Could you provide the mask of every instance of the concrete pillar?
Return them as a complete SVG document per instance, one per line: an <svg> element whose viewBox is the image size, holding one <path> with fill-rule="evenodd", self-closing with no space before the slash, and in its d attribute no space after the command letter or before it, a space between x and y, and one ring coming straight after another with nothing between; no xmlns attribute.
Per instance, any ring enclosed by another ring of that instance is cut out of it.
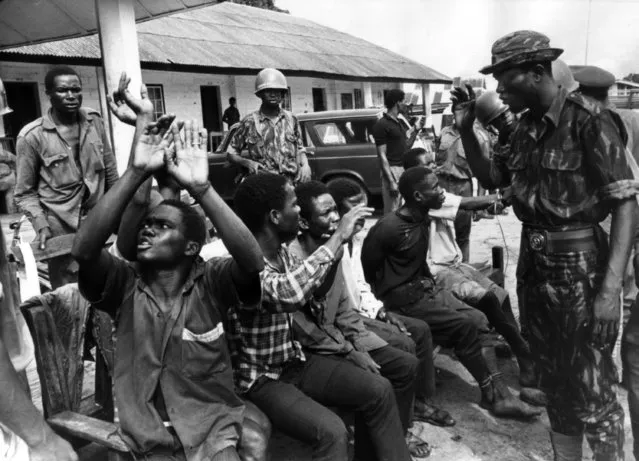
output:
<svg viewBox="0 0 639 461"><path fill-rule="evenodd" d="M432 117L431 93L431 88L430 84L421 84L422 93L422 97L424 109L424 115L426 118L426 126L430 126L433 124Z"/></svg>
<svg viewBox="0 0 639 461"><path fill-rule="evenodd" d="M374 105L373 101L373 97L372 88L371 82L364 82L363 85L364 108L369 108L373 106Z"/></svg>
<svg viewBox="0 0 639 461"><path fill-rule="evenodd" d="M95 4L103 64L104 78L107 92L112 92L117 88L121 72L126 71L131 80L129 91L138 96L141 83L141 72L135 19L134 0L95 0ZM127 166L134 132L134 128L124 124L109 114L109 119L111 123L111 136L119 173L123 173Z"/></svg>

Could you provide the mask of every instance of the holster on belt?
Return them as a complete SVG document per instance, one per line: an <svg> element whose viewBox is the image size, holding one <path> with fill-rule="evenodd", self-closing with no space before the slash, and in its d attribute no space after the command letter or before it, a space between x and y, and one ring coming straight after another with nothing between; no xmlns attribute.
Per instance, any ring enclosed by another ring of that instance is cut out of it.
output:
<svg viewBox="0 0 639 461"><path fill-rule="evenodd" d="M385 295L383 300L385 308L392 309L397 308L413 304L417 302L423 297L425 293L429 293L433 290L435 283L432 278L424 277L419 277L403 285L396 287L386 295Z"/></svg>

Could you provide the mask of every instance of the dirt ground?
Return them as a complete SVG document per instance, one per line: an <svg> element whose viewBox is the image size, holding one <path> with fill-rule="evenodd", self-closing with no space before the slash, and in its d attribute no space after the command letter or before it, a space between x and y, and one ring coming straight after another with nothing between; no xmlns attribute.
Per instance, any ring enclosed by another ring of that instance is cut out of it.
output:
<svg viewBox="0 0 639 461"><path fill-rule="evenodd" d="M552 454L548 437L548 420L545 413L536 421L526 422L496 419L478 406L480 393L477 385L461 365L446 354L440 354L436 360L436 365L443 370L443 381L434 400L435 404L449 411L458 423L455 427L444 429L417 422L412 430L432 445L433 451L429 459L435 461L552 461ZM515 309L517 305L515 290L515 270L519 247L520 223L511 213L492 220L484 220L474 223L471 238L471 262L491 261L492 246L501 246L505 247L506 267L506 286L512 296ZM310 450L298 442L279 434L275 434L272 441L272 461L310 461ZM518 394L517 373L516 363L509 359L501 359L500 364L507 378L513 393ZM632 437L627 409L627 396L625 391L620 390L619 397L626 411L626 460L632 460ZM81 460L106 460L106 452L93 446L87 446L80 451ZM585 443L584 460L591 460L592 456Z"/></svg>

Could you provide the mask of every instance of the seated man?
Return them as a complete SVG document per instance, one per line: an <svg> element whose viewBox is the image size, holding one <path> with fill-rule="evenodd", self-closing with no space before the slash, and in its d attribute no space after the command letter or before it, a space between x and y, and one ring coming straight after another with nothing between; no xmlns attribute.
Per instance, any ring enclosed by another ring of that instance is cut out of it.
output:
<svg viewBox="0 0 639 461"><path fill-rule="evenodd" d="M234 198L236 212L255 236L264 254L265 268L262 274L262 304L257 310L233 309L229 313L234 349L237 387L269 417L275 427L287 434L311 445L313 460L347 461L348 457L348 438L344 421L325 406L336 406L355 413L355 457L360 460L381 460L410 461L411 457L403 435L402 427L391 383L379 375L363 369L344 357L303 352L292 331L292 314L325 295L323 284L339 250L351 237L358 219L371 215L372 208L357 207L343 217L330 238L304 260L295 259L286 245L298 236L299 210L293 185L283 176L266 173L248 177L239 186ZM363 361L364 366L373 365Z"/></svg>
<svg viewBox="0 0 639 461"><path fill-rule="evenodd" d="M306 351L312 354L343 357L363 369L376 375L367 379L379 379L379 375L389 380L393 388L401 422L411 454L416 457L426 457L431 453L428 444L408 433L411 420L411 413L415 392L415 381L418 362L414 355L393 347L374 333L367 330L354 308L354 303L345 287L342 260L336 259L323 284L315 293L311 301L293 316L294 333ZM332 236L340 220L336 205L326 185L318 181L310 181L299 185L295 189L300 209L300 235L288 246L291 253L300 260L304 260ZM344 378L356 381L360 374L348 376L344 373ZM365 388L370 383L360 383ZM326 291L324 296L317 295Z"/></svg>
<svg viewBox="0 0 639 461"><path fill-rule="evenodd" d="M465 303L482 311L496 331L504 337L514 352L520 368L520 384L525 387L536 387L536 381L533 362L529 346L522 336L513 313L508 292L472 266L462 261L461 251L455 239L454 219L460 209L471 210L487 209L494 206L494 211L501 207L499 194L474 197L462 197L445 192L444 201L440 209L430 209L428 213L430 218L427 262L437 284ZM426 166L427 160L426 152L421 149L411 149L404 155L404 169L416 166ZM527 391L522 394L522 399L532 404L544 406L543 396Z"/></svg>
<svg viewBox="0 0 639 461"><path fill-rule="evenodd" d="M494 349L486 340L487 320L481 312L465 304L446 291L436 286L426 261L429 244L428 238L429 210L441 208L445 199L444 191L438 186L438 177L425 167L414 167L404 172L400 180L400 192L406 204L398 210L383 217L371 228L363 244L362 261L365 276L376 296L383 301L385 308L424 320L429 324L435 342L445 347L453 347L458 358L480 385L482 393L482 404L497 416L528 417L539 415L540 411L532 408L512 396L498 369Z"/></svg>
<svg viewBox="0 0 639 461"><path fill-rule="evenodd" d="M163 169L155 172L154 177L158 185L158 190L152 188L152 179L150 178L138 189L123 214L118 231L118 238L109 251L114 255L132 261L137 260L138 231L149 211L161 204L165 200L183 200L181 196L186 194L174 180ZM241 429L241 435L238 447L238 454L243 461L265 461L268 457L268 451L271 432L270 420L255 405L243 399L245 411ZM136 98L128 89L129 80L123 72L117 90L109 100L112 113L122 122L140 128L153 121L154 108L147 96L146 86L142 86L140 98ZM199 255L205 262L216 256L230 256L220 239L209 243L210 238L207 234L206 243L202 245ZM200 206L196 205L193 207L203 219L207 219ZM139 136L141 130L136 130L135 137Z"/></svg>
<svg viewBox="0 0 639 461"><path fill-rule="evenodd" d="M76 236L72 253L80 265L79 285L84 297L117 319L114 385L122 436L135 455L148 460L239 460L237 449L244 413L244 405L233 389L233 375L222 323L229 305L258 306L260 298L259 274L264 265L259 246L251 234L208 182L208 164L206 153L200 146L205 144L206 137L191 123L185 124L185 143L176 124L169 137L162 139L174 117L164 116L155 124L148 124L132 150L133 160L123 176L94 207ZM197 257L206 235L204 222L192 208L176 200L164 201L148 213L138 234L137 261L134 265L101 250L136 191L154 172L163 168L196 199L219 231L233 258L213 259L205 263ZM175 151L167 149L171 140L175 145Z"/></svg>
<svg viewBox="0 0 639 461"><path fill-rule="evenodd" d="M383 307L383 303L376 298L371 291L369 284L365 281L360 257L362 243L364 236L361 231L365 224L363 219L355 228L356 233L344 248L344 255L341 262L346 290L353 303L353 307L360 315L367 329L373 332L393 346L416 355L419 361L416 383L414 418L439 426L452 426L456 423L449 413L430 404L429 399L435 394L435 368L433 358L432 334L427 323L421 320L388 311ZM338 213L342 216L356 206L361 205L368 206L368 196L357 181L347 178L338 178L329 183L328 188L337 205Z"/></svg>

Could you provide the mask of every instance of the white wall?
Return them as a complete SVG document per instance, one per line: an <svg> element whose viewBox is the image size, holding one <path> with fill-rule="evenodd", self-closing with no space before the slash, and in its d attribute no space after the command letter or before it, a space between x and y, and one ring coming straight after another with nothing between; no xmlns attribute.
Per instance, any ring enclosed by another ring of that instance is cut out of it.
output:
<svg viewBox="0 0 639 461"><path fill-rule="evenodd" d="M142 76L145 83L163 85L166 112L171 112L184 119L194 119L202 124L202 115L200 86L207 85L219 86L222 112L228 105L228 99L232 96L236 96L238 108L242 116L259 108L260 101L254 94L255 76L236 76L148 70L142 69ZM341 93L347 92L352 93L354 89L361 89L364 93L364 86L362 82L303 77L288 77L288 83L291 89L291 104L293 113L313 112L312 88L324 88L326 93L327 110L341 109ZM46 111L49 106L49 102L44 90L44 77L52 65L1 61L0 66L0 78L4 81L36 82L38 86L42 112ZM71 66L80 74L83 84L84 105L101 111L101 105L98 87L98 76L102 79L102 68L84 66ZM383 90L401 87L398 83L371 82L373 105L383 106ZM103 105L102 112L106 109Z"/></svg>

